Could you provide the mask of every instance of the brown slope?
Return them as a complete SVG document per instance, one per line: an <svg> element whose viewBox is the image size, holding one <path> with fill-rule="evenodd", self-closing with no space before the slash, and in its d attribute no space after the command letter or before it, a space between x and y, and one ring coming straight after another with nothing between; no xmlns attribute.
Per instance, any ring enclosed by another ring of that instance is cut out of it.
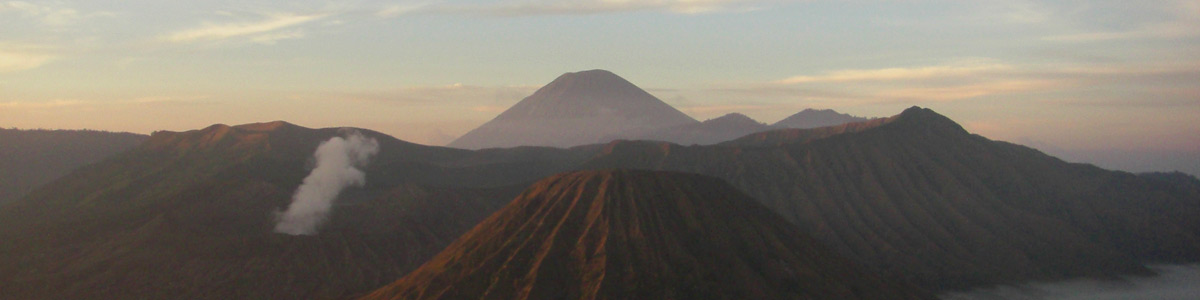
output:
<svg viewBox="0 0 1200 300"><path fill-rule="evenodd" d="M0 249L0 299L304 299L336 297L369 291L413 270L462 233L519 193L529 182L559 171L588 155L564 154L564 150L539 148L503 149L477 152L412 144L366 130L360 131L379 140L381 152L367 168L367 186L346 190L336 202L329 221L315 236L289 236L273 233L273 214L286 207L294 191L309 171L312 152L318 145L344 129L311 129L280 122L232 126L218 125L187 132L159 132L140 147L79 170L45 186L23 199L0 208Z"/></svg>
<svg viewBox="0 0 1200 300"><path fill-rule="evenodd" d="M1183 262L1200 260L1200 204L1195 187L1077 164L1069 164L1031 149L972 135L947 118L927 109L912 108L893 118L821 129L776 131L717 146L693 147L641 142L613 142L604 154L588 164L588 168L637 168L694 172L723 178L841 252L880 270L906 275L932 289L943 290L991 284L1145 272L1141 265L1147 262Z"/></svg>
<svg viewBox="0 0 1200 300"><path fill-rule="evenodd" d="M829 251L790 224L718 179L694 174L619 170L577 172L557 175L540 181L444 250L424 266L392 284L361 299L916 299L929 297L910 288L881 279Z"/></svg>
<svg viewBox="0 0 1200 300"><path fill-rule="evenodd" d="M526 146L568 147L595 143L603 137L633 130L661 128L698 122L617 75L605 70L590 70L564 74L508 109L492 120L469 132L452 142L447 146L468 149Z"/></svg>

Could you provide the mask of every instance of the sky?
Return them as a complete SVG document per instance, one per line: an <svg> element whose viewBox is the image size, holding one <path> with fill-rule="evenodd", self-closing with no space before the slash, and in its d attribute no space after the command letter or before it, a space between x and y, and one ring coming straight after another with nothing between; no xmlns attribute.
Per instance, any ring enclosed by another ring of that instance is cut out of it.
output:
<svg viewBox="0 0 1200 300"><path fill-rule="evenodd" d="M921 1L752 1L719 0L467 1L0 1L0 127L126 131L141 133L198 129L215 123L236 124L282 120L309 127L359 127L380 131L408 141L439 146L485 122L563 73L592 69L611 70L700 121L736 111L770 124L805 108L828 108L859 116L886 117L915 105L934 109L984 137L1027 145L1066 159L1129 171L1178 170L1200 175L1200 1Z"/></svg>

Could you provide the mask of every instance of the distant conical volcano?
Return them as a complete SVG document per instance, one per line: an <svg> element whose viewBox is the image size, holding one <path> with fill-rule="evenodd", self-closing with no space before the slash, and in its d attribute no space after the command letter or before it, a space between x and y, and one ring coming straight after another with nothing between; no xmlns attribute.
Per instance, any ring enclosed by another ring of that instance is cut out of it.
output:
<svg viewBox="0 0 1200 300"><path fill-rule="evenodd" d="M396 282L369 295L365 299L917 299L930 297L905 285L884 280L826 249L793 225L719 179L693 174L667 172L613 170L566 173L542 180L459 239L425 265Z"/></svg>
<svg viewBox="0 0 1200 300"><path fill-rule="evenodd" d="M450 147L473 149L500 147L529 146L541 146L564 147L596 143L603 137L633 130L662 128L698 122L615 74L604 70L590 70L564 74L488 122L450 143Z"/></svg>

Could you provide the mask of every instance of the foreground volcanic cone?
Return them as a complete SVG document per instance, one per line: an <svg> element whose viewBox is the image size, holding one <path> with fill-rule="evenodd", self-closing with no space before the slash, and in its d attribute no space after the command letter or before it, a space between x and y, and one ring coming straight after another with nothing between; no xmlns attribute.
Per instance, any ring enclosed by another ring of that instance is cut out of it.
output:
<svg viewBox="0 0 1200 300"><path fill-rule="evenodd" d="M685 173L618 170L614 171L586 171L556 175L535 184L509 204L457 240L429 262L407 276L364 297L363 299L789 299L918 299L931 297L906 285L882 279L830 251L775 214L719 179Z"/></svg>

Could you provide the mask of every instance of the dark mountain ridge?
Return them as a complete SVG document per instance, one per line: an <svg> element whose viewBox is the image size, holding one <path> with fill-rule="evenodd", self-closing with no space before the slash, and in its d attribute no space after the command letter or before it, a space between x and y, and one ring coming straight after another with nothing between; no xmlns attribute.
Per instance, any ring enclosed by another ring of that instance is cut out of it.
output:
<svg viewBox="0 0 1200 300"><path fill-rule="evenodd" d="M692 172L719 177L735 185L835 249L859 261L892 274L901 274L933 290L957 289L989 284L1148 272L1142 265L1148 262L1187 262L1200 260L1200 203L1195 188L1079 164L1069 164L1029 148L971 135L955 122L930 110L913 107L892 118L808 130L788 129L760 133L712 147L686 147L665 143L619 141L608 144L600 156L584 165L589 169L630 168Z"/></svg>
<svg viewBox="0 0 1200 300"><path fill-rule="evenodd" d="M617 170L563 173L540 181L463 236L424 266L394 283L376 291L362 299L458 299L475 298L498 299L928 299L932 297L907 286L883 280L851 262L837 256L787 222L718 179L694 174Z"/></svg>
<svg viewBox="0 0 1200 300"><path fill-rule="evenodd" d="M845 114L839 113L831 109L806 109L781 120L771 125L771 127L778 128L793 128L806 129L833 126L850 123L867 121L869 119Z"/></svg>
<svg viewBox="0 0 1200 300"><path fill-rule="evenodd" d="M511 199L529 182L565 169L592 155L585 147L571 150L544 148L497 149L479 152L407 143L369 130L352 129L378 140L381 150L366 169L367 186L345 190L337 200L326 224L314 236L291 236L273 233L274 214L287 206L294 191L312 167L312 153L321 142L352 130L343 128L309 129L281 121L234 126L218 125L186 132L157 132L137 148L80 169L0 209L0 240L17 242L0 243L0 295L0 299L89 299L136 296L141 299L296 299L329 298L364 292L390 282L414 269L463 232Z"/></svg>
<svg viewBox="0 0 1200 300"><path fill-rule="evenodd" d="M663 142L623 141L565 149L534 147L472 151L407 143L365 129L360 132L379 140L381 151L367 167L367 186L347 190L336 202L330 223L315 236L291 237L270 233L272 213L284 207L312 164L310 156L319 143L347 129L310 129L281 122L228 126L222 125L186 132L158 132L139 147L80 169L37 190L21 200L0 207L0 240L21 242L0 244L0 279L0 298L23 299L105 298L109 295L136 295L145 299L309 298L336 297L370 291L410 272L539 178L569 170L627 168L692 172L724 179L839 254L882 274L899 276L934 291L1008 283L1147 272L1144 262L1200 262L1200 187L1194 177L1165 174L1137 175L1064 162L1029 148L972 135L951 120L928 109L912 108L894 117L806 130L785 129L758 133L714 146L681 146Z"/></svg>
<svg viewBox="0 0 1200 300"><path fill-rule="evenodd" d="M635 131L607 137L598 141L604 143L618 139L662 141L684 145L710 145L741 137L753 133L770 129L768 126L740 113L731 113L720 117L711 119L698 123L681 125L646 131Z"/></svg>

